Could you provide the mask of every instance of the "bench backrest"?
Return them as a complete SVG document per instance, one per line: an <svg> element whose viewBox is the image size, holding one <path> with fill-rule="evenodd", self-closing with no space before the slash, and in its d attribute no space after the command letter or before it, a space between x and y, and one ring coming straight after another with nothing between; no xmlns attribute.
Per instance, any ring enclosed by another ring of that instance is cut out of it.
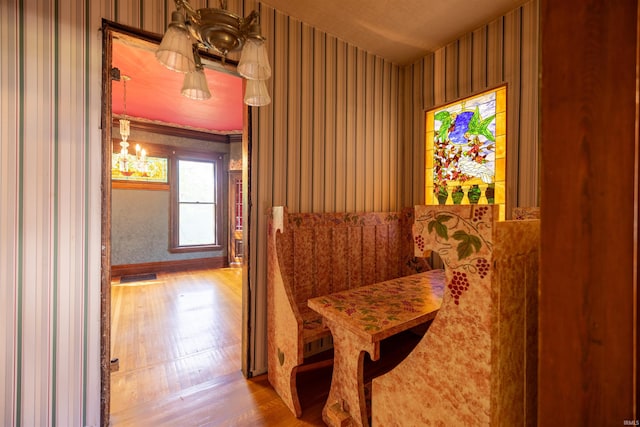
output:
<svg viewBox="0 0 640 427"><path fill-rule="evenodd" d="M498 221L499 211L496 205L441 206L416 206L414 232L417 255L432 250L437 251L445 265L446 286L442 306L426 334L407 358L393 370L373 380L373 424L390 425L395 423L396 413L415 414L411 420L403 420L410 425L535 425L537 346L537 282L539 239L539 220ZM407 395L420 396L409 400Z"/></svg>
<svg viewBox="0 0 640 427"><path fill-rule="evenodd" d="M540 219L540 207L515 207L513 210L512 219L515 220L536 219Z"/></svg>
<svg viewBox="0 0 640 427"><path fill-rule="evenodd" d="M278 261L284 284L291 290L291 294L297 305L305 305L309 298L370 284L430 269L428 260L415 257L411 229L413 222L413 207L398 212L336 213L288 213L287 207L273 207L272 220L277 224L276 247Z"/></svg>

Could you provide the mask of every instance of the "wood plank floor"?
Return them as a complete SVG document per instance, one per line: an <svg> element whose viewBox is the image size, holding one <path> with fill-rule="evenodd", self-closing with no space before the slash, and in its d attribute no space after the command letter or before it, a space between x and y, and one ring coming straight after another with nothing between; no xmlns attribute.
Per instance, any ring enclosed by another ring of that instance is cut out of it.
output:
<svg viewBox="0 0 640 427"><path fill-rule="evenodd" d="M121 284L112 282L112 318L111 355L119 359L119 370L111 373L111 426L322 426L321 413L330 383L331 367L302 374L305 378L299 378L301 399L304 413L302 419L296 419L285 406L269 384L265 375L246 380L241 373L241 269L226 268L157 275L157 280Z"/></svg>

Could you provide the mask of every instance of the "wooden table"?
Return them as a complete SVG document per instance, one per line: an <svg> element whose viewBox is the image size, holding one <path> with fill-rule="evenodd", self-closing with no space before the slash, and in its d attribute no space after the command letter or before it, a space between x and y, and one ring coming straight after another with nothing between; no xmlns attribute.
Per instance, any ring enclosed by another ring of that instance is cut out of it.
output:
<svg viewBox="0 0 640 427"><path fill-rule="evenodd" d="M369 353L371 360L376 361L380 356L380 344L381 340L426 322L434 318L441 304L444 287L444 270L432 270L426 272L394 279L325 296L308 299L308 306L323 316L323 320L332 332L334 344L334 364L332 382L327 402L323 410L323 420L330 426L343 426L347 425L368 426L368 421L365 397L363 364L365 351Z"/></svg>

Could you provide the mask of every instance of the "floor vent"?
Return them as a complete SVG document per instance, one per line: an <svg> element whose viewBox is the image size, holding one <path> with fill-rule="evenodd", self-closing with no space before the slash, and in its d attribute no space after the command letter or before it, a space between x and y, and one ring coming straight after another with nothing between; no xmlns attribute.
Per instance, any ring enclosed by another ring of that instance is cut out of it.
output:
<svg viewBox="0 0 640 427"><path fill-rule="evenodd" d="M122 276L120 279L120 283L128 283L140 281L156 280L158 276L154 273L150 273L148 274L144 274L130 275Z"/></svg>

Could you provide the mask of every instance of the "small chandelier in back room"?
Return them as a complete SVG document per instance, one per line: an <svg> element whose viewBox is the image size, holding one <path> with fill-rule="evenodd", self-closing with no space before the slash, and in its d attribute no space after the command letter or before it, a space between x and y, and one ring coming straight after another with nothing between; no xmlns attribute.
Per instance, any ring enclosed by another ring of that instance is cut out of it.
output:
<svg viewBox="0 0 640 427"><path fill-rule="evenodd" d="M237 67L237 72L247 80L244 102L249 105L260 106L269 104L271 100L266 87L266 81L272 74L263 37L260 33L259 14L253 10L247 17L242 18L228 11L226 0L220 0L220 8L205 8L196 10L185 0L174 0L177 8L172 14L172 19L156 53L157 59L168 68L174 71L186 73L182 91L182 95L195 99L208 99L210 95L198 49L203 48L213 50L225 59L228 53L242 49L240 60Z"/></svg>
<svg viewBox="0 0 640 427"><path fill-rule="evenodd" d="M124 176L138 175L139 176L147 176L148 170L148 163L146 157L146 150L141 148L137 143L135 147L136 151L135 155L130 155L128 149L129 145L128 138L130 135L130 122L127 118L126 110L127 104L127 82L132 79L126 75L122 75L121 78L123 82L123 114L119 121L121 140L120 144L121 150L117 155L116 159L120 173Z"/></svg>

